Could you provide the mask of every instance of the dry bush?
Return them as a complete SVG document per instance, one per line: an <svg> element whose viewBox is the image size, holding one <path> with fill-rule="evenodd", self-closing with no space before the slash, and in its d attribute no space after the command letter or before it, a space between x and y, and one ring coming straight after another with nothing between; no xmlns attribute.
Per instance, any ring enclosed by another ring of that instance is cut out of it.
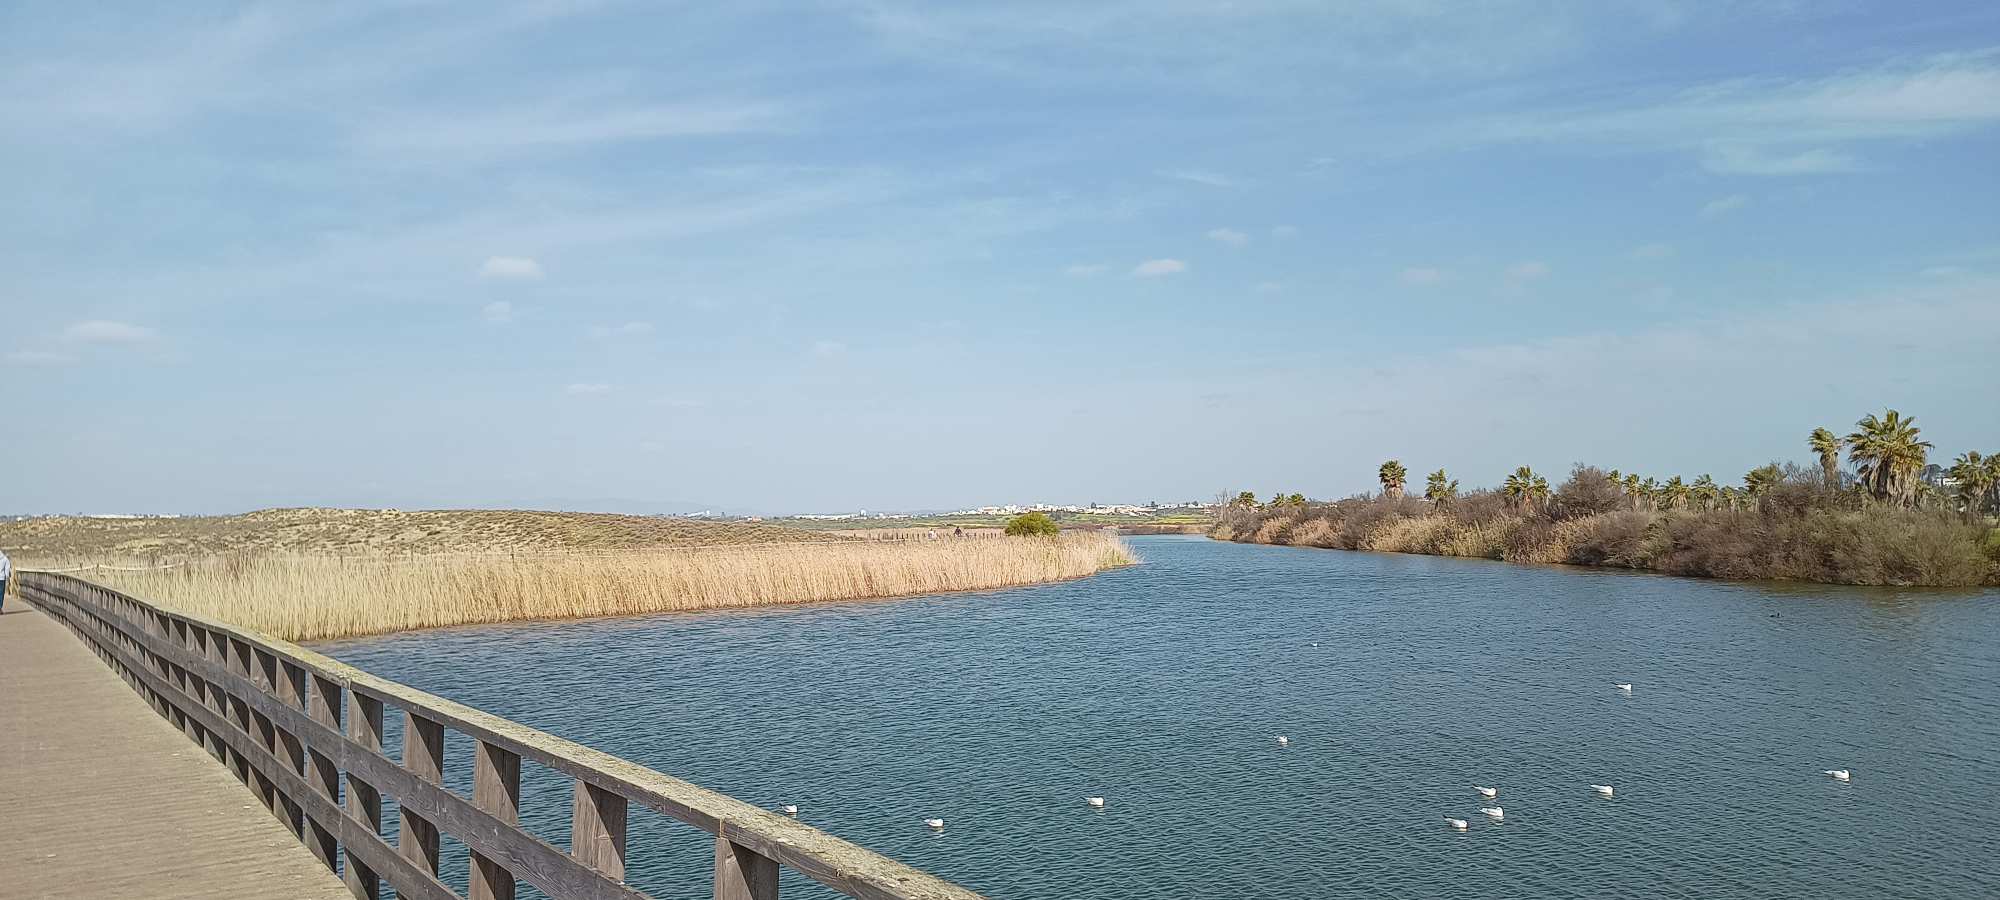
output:
<svg viewBox="0 0 2000 900"><path fill-rule="evenodd" d="M596 617L992 589L1076 578L1136 561L1128 547L1114 534L1088 531L1051 538L1003 538L925 542L774 545L582 554L384 557L267 556L209 558L181 568L138 572L103 571L89 577L110 587L184 611L221 620L287 640L315 640L463 624Z"/></svg>
<svg viewBox="0 0 2000 900"><path fill-rule="evenodd" d="M1427 554L1435 553L1441 535L1449 535L1457 524L1449 516L1433 515L1418 517L1400 518L1389 524L1376 530L1371 536L1365 549L1382 551Z"/></svg>
<svg viewBox="0 0 2000 900"><path fill-rule="evenodd" d="M1567 561L1578 564L1646 568L1649 562L1644 554L1645 542L1655 517L1648 513L1626 510L1578 520L1582 525L1582 532L1570 545Z"/></svg>
<svg viewBox="0 0 2000 900"><path fill-rule="evenodd" d="M1554 520L1578 519L1630 509L1631 502L1620 487L1609 482L1606 472L1596 467L1579 464L1574 466L1568 479L1555 490L1548 514Z"/></svg>
<svg viewBox="0 0 2000 900"><path fill-rule="evenodd" d="M1513 517L1517 514L1510 508L1504 496L1495 491L1477 490L1466 494L1451 502L1450 511L1454 518L1469 525L1484 525Z"/></svg>
<svg viewBox="0 0 2000 900"><path fill-rule="evenodd" d="M1252 538L1252 542L1266 544L1276 544L1285 543L1284 538L1296 520L1288 516L1279 515L1264 521L1258 526Z"/></svg>
<svg viewBox="0 0 2000 900"><path fill-rule="evenodd" d="M1503 550L1512 531L1520 525L1519 520L1507 519L1497 519L1478 524L1462 524L1442 541L1439 547L1443 555L1475 558L1502 559Z"/></svg>
<svg viewBox="0 0 2000 900"><path fill-rule="evenodd" d="M1288 542L1293 545L1327 548L1335 546L1333 542L1337 535L1334 523L1326 518L1311 518L1294 527L1288 536Z"/></svg>

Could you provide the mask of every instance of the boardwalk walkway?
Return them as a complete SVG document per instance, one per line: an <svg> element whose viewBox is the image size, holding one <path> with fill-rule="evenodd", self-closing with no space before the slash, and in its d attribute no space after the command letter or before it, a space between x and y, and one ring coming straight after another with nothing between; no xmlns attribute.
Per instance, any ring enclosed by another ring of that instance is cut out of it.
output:
<svg viewBox="0 0 2000 900"><path fill-rule="evenodd" d="M0 896L27 898L349 898L347 890L234 776L151 708L60 624L16 599L0 617Z"/></svg>

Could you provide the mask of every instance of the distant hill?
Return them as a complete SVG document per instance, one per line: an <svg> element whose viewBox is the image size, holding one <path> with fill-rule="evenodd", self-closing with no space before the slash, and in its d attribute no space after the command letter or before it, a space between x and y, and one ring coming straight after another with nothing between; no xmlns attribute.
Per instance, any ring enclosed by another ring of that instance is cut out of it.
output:
<svg viewBox="0 0 2000 900"><path fill-rule="evenodd" d="M419 511L308 508L263 510L238 515L165 518L50 517L0 523L0 547L18 560L97 560L249 553L298 553L350 555L387 553L525 552L589 549L633 549L828 540L829 536L770 525L614 514L507 510L441 510Z"/></svg>

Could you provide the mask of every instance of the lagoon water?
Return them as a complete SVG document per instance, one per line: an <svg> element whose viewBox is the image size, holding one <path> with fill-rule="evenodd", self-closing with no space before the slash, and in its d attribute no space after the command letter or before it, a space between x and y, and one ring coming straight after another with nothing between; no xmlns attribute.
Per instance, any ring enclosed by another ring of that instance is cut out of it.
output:
<svg viewBox="0 0 2000 900"><path fill-rule="evenodd" d="M793 608L435 631L336 644L324 649L367 670L558 733L756 804L798 803L803 821L997 898L1145 898L1485 896L1515 898L1947 898L2000 896L2000 591L1952 593L1734 584L1620 572L1219 543L1200 538L1134 538L1145 564L1081 581L1012 591ZM706 834L635 808L629 879L657 897L706 896L712 849ZM524 763L524 824L559 846L567 846L568 780ZM451 736L449 782L469 792L467 738ZM1498 786L1505 822L1486 821L1474 785ZM832 896L787 870L785 897ZM450 876L463 889L463 850L447 841ZM1446 815L1472 821L1465 834L1448 829ZM1852 769L1847 785L1820 772Z"/></svg>

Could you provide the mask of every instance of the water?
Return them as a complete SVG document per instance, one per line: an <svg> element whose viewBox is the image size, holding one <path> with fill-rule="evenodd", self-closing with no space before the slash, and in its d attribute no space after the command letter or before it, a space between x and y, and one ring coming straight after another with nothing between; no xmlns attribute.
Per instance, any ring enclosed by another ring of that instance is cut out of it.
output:
<svg viewBox="0 0 2000 900"><path fill-rule="evenodd" d="M2000 591L1951 593L1733 584L1619 572L1229 544L1166 536L1133 540L1146 564L1078 582L988 594L563 624L455 629L338 644L331 653L377 673L558 733L757 804L799 803L805 822L998 898L1396 897L1478 895L1517 898L1917 898L2000 897ZM705 834L635 809L630 880L658 897L704 896L712 857ZM524 822L558 846L567 846L568 781L524 764ZM1473 785L1498 786L1505 822L1486 822ZM467 739L453 735L451 781L469 791ZM829 895L787 871L786 897ZM1445 815L1472 820L1468 833L1450 831ZM1592 783L1615 785L1614 799L1593 795ZM933 815L949 821L942 834L921 825ZM1849 785L1820 772L1851 768Z"/></svg>

